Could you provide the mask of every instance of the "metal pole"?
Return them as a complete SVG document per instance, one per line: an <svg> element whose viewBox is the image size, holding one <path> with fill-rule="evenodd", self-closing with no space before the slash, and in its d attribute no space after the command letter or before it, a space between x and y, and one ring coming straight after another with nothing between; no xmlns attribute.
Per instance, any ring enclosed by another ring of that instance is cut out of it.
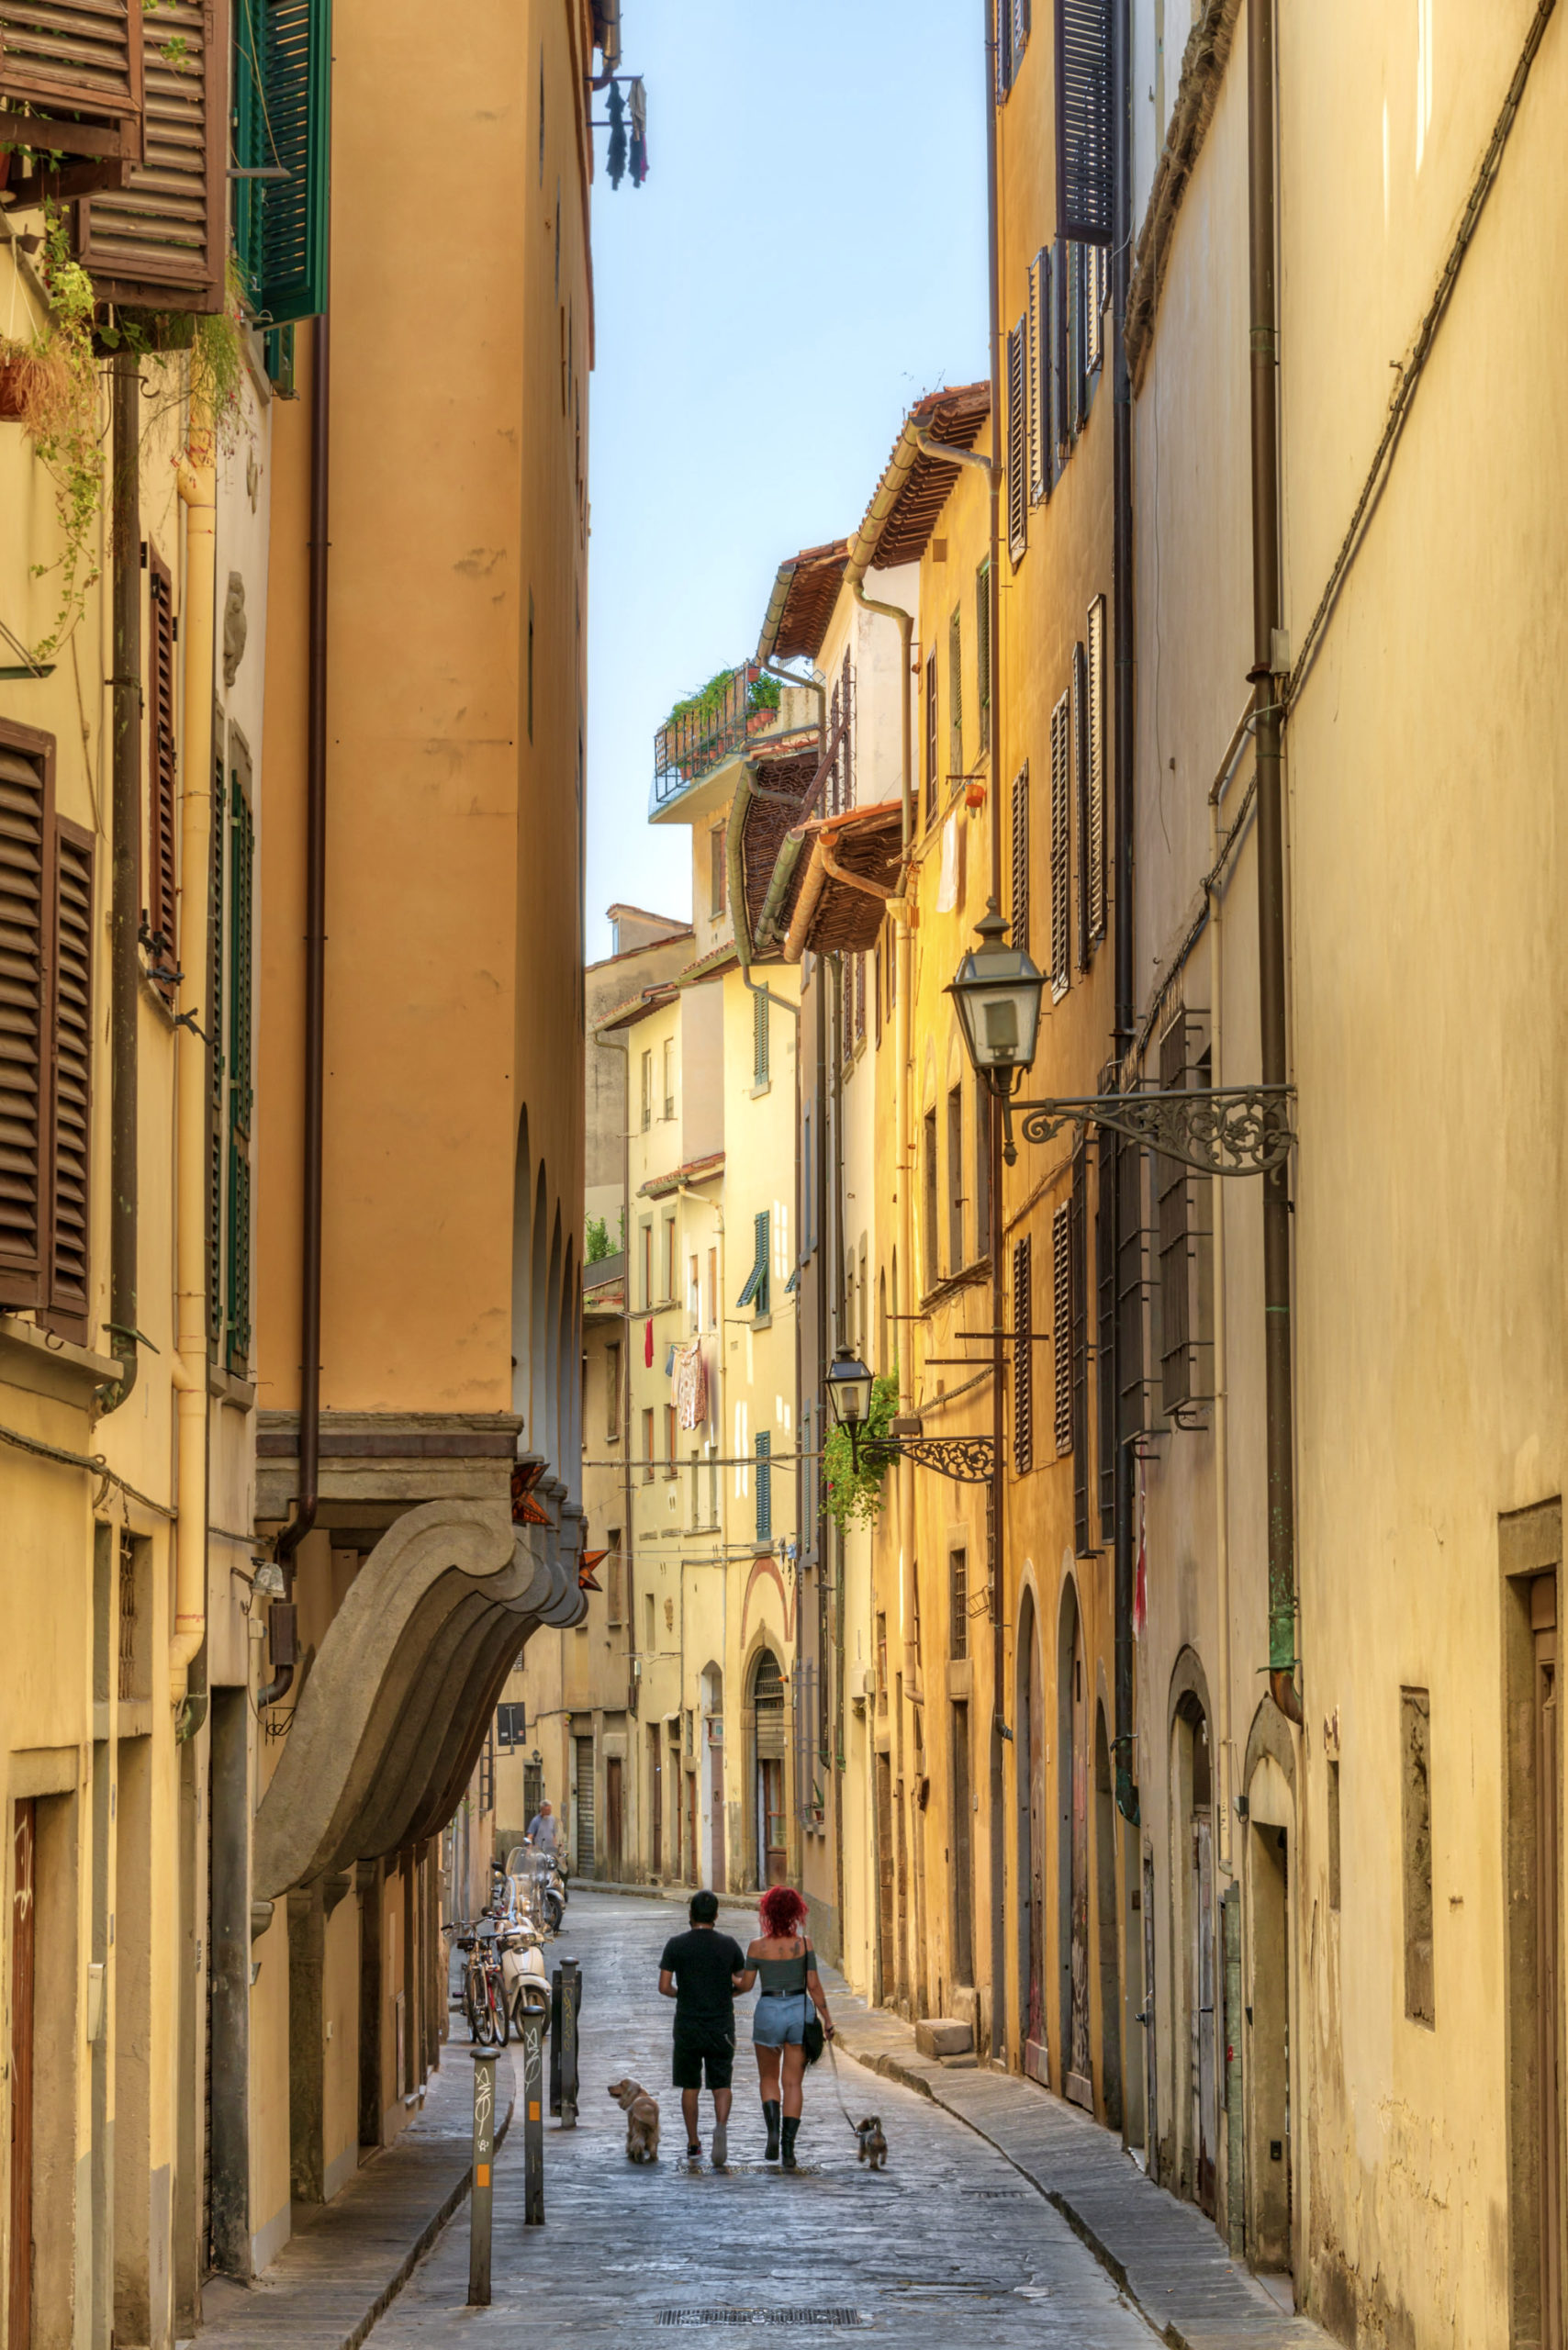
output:
<svg viewBox="0 0 1568 2350"><path fill-rule="evenodd" d="M475 2050L472 2159L470 2266L467 2304L476 2308L491 2304L492 2179L495 2126L496 2051Z"/></svg>
<svg viewBox="0 0 1568 2350"><path fill-rule="evenodd" d="M98 1408L104 1416L121 1406L136 1384L138 1371L138 1047L140 976L138 943L140 866L141 715L141 595L140 501L140 382L137 357L125 350L111 362L112 412L111 510L113 647L110 1080L110 1242L109 1327L113 1352L123 1366L121 1379L98 1391Z"/></svg>
<svg viewBox="0 0 1568 2350"><path fill-rule="evenodd" d="M581 1991L579 1962L567 1959L562 1961L558 1972L561 1984L561 2123L563 2130L575 2130L577 2120L578 2068L577 2018Z"/></svg>
<svg viewBox="0 0 1568 2350"><path fill-rule="evenodd" d="M542 2022L537 2015L529 2015L523 2024L524 2165L525 2168L524 2223L528 2226L544 2225Z"/></svg>

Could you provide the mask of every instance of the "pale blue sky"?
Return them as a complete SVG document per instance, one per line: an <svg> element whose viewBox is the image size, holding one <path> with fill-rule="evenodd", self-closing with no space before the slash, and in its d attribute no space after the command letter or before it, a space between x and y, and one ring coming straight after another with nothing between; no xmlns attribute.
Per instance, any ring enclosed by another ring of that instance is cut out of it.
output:
<svg viewBox="0 0 1568 2350"><path fill-rule="evenodd" d="M651 172L645 185L611 191L602 171L607 133L598 131L594 214L597 367L592 382L587 945L590 960L610 951L603 909L617 898L685 916L689 911L689 833L645 824L654 732L675 698L753 650L776 565L797 548L846 534L859 520L910 401L940 383L973 380L986 370L983 59L980 0L623 0L624 69L647 78Z"/></svg>

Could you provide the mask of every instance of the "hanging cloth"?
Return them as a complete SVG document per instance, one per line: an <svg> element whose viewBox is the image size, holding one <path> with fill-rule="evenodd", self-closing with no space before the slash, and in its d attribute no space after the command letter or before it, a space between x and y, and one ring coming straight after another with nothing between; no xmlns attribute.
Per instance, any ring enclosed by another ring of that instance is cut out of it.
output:
<svg viewBox="0 0 1568 2350"><path fill-rule="evenodd" d="M654 1326L652 1316L646 1321L644 1349L644 1368L652 1369L654 1360Z"/></svg>
<svg viewBox="0 0 1568 2350"><path fill-rule="evenodd" d="M948 816L943 834L936 912L946 912L956 910L958 897L958 841L957 814Z"/></svg>
<svg viewBox="0 0 1568 2350"><path fill-rule="evenodd" d="M694 1430L706 1425L708 1410L706 1365L700 1343L695 1340L678 1352L676 1369L676 1402L678 1424L682 1429Z"/></svg>

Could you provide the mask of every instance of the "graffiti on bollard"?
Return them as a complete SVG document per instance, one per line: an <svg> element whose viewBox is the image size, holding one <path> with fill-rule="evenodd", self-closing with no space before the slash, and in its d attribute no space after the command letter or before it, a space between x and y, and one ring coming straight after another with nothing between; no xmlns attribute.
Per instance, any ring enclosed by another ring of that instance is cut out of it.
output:
<svg viewBox="0 0 1568 2350"><path fill-rule="evenodd" d="M493 2050L475 2051L471 2195L471 2232L468 2306L489 2307L491 2300L491 2249L493 2206L492 2177L495 2137L496 2054Z"/></svg>
<svg viewBox="0 0 1568 2350"><path fill-rule="evenodd" d="M541 2019L532 2013L525 2017L522 2029L524 2143L524 2224L532 2227L544 2224L543 2098L544 2090Z"/></svg>
<svg viewBox="0 0 1568 2350"><path fill-rule="evenodd" d="M578 1961L563 1959L556 1976L561 1985L560 2083L559 2110L562 2129L576 2129L577 2119L578 2089L578 2012L581 2002L582 1985Z"/></svg>

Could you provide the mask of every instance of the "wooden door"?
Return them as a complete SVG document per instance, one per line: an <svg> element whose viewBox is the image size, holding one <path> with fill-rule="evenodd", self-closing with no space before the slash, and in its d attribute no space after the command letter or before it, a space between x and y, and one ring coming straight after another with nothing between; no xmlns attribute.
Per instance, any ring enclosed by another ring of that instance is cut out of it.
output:
<svg viewBox="0 0 1568 2350"><path fill-rule="evenodd" d="M1143 2013L1146 2087L1145 2129L1146 2169L1150 2179L1158 2179L1156 1995L1155 1884L1153 1858L1146 1853L1142 1863L1141 1912L1143 1934Z"/></svg>
<svg viewBox="0 0 1568 2350"><path fill-rule="evenodd" d="M969 1709L967 1703L956 1703L951 1707L952 1767L952 1798L953 1976L958 1985L971 1986L974 1980L971 1758L969 1744Z"/></svg>
<svg viewBox="0 0 1568 2350"><path fill-rule="evenodd" d="M1081 1621L1075 1613L1072 1663L1071 1702L1070 1902L1070 2027L1065 2084L1067 2098L1092 2111L1094 2108L1091 2046L1089 1879L1089 1696Z"/></svg>
<svg viewBox="0 0 1568 2350"><path fill-rule="evenodd" d="M1540 2081L1540 2228L1542 2350L1562 2350L1561 2101L1560 1985L1561 1887L1560 1878L1561 1757L1556 1713L1555 1575L1540 1577L1531 1587L1531 1621L1533 1629L1536 1771L1538 2060Z"/></svg>
<svg viewBox="0 0 1568 2350"><path fill-rule="evenodd" d="M1028 1783L1029 1893L1027 2015L1025 2056L1025 2071L1043 2086L1049 2081L1045 1991L1045 1879L1046 1859L1045 1807L1046 1802L1043 1675L1037 1634L1031 1634L1029 1664Z"/></svg>
<svg viewBox="0 0 1568 2350"><path fill-rule="evenodd" d="M33 2031L36 1900L35 1807L32 1799L20 1799L15 1806L12 1930L10 2214L7 2341L14 2350L27 2350L32 2339Z"/></svg>
<svg viewBox="0 0 1568 2350"><path fill-rule="evenodd" d="M622 1881L623 1803L622 1762L620 1758L610 1757L606 1762L607 1856L610 1878L614 1883Z"/></svg>
<svg viewBox="0 0 1568 2350"><path fill-rule="evenodd" d="M758 1824L760 1879L764 1886L785 1883L787 1874L784 1804L784 1766L782 1759L770 1757L758 1760Z"/></svg>
<svg viewBox="0 0 1568 2350"><path fill-rule="evenodd" d="M1215 2142L1217 2134L1216 2056L1215 2009L1215 1931L1211 1819L1207 1810L1194 1815L1192 1823L1191 1915L1194 1925L1190 1979L1191 2014L1192 2142L1194 2152L1195 2194L1200 2206L1212 2217L1215 2209Z"/></svg>
<svg viewBox="0 0 1568 2350"><path fill-rule="evenodd" d="M711 1743L711 1889L721 1894L727 1889L727 1865L723 1774L723 1750L722 1742L715 1739Z"/></svg>

